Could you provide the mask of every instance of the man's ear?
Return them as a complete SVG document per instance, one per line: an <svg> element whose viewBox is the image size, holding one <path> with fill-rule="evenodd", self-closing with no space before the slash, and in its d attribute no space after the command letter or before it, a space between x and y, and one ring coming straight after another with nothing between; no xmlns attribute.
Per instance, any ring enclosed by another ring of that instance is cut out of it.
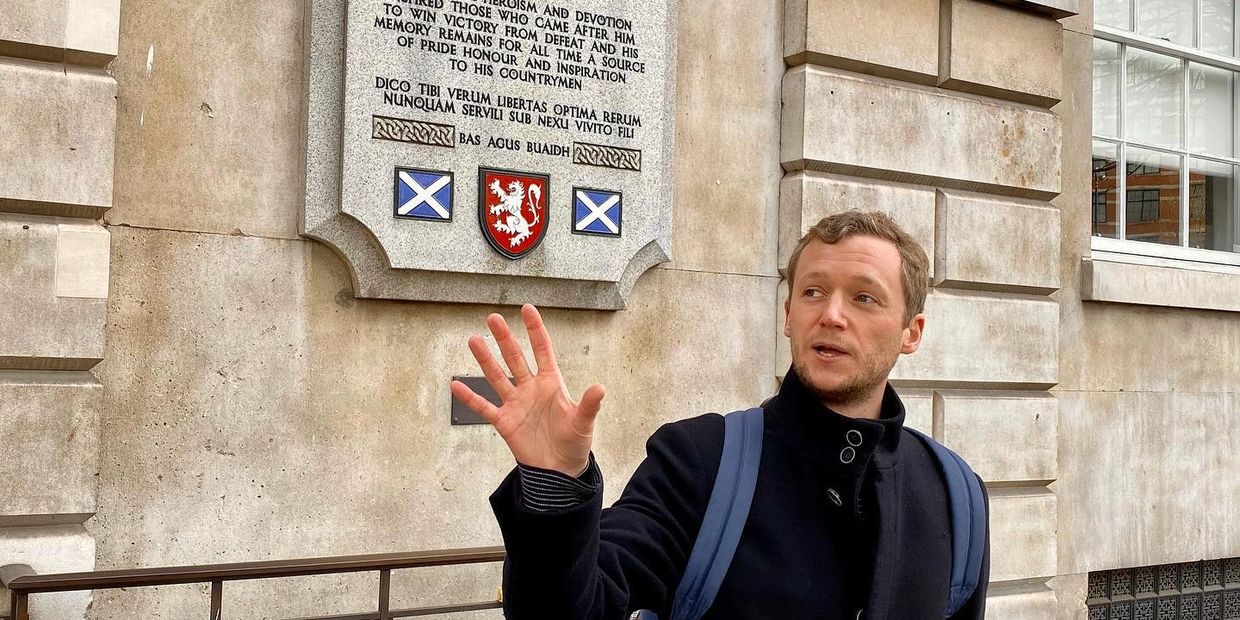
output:
<svg viewBox="0 0 1240 620"><path fill-rule="evenodd" d="M783 333L785 337L791 337L791 332L789 323L790 303L790 297L785 300L784 306L785 314L785 320L784 324Z"/></svg>
<svg viewBox="0 0 1240 620"><path fill-rule="evenodd" d="M920 313L911 319L909 323L903 330L902 339L901 353L906 354L910 354L916 352L919 348L921 342L924 329L925 317L924 313Z"/></svg>

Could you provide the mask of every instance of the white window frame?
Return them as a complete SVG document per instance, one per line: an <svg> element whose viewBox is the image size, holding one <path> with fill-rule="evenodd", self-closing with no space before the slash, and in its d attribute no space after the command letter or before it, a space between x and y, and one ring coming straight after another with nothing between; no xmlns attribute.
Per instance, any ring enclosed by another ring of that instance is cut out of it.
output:
<svg viewBox="0 0 1240 620"><path fill-rule="evenodd" d="M1091 236L1091 250L1113 256L1143 256L1207 264L1240 266L1240 230L1234 231L1236 251L1211 250L1187 247L1190 210L1190 164L1193 159L1240 167L1240 158L1214 156L1190 152L1189 136L1190 80L1189 61L1233 72L1233 146L1240 148L1240 95L1240 59L1200 50L1104 25L1094 24L1094 38L1118 44L1117 108L1116 117L1118 137L1093 135L1092 140L1115 146L1117 162L1127 163L1126 146L1177 156L1180 163L1179 203L1180 213L1179 246L1123 239L1126 235L1127 168L1117 166L1116 193L1116 238ZM1129 48L1135 48L1179 59L1183 81L1181 117L1181 148L1172 148L1152 145L1126 139L1124 118L1127 80L1127 54ZM1240 170L1233 168L1233 226L1240 228ZM1235 5L1236 17L1233 28L1233 50L1240 56L1240 0ZM1201 0L1194 0L1196 23L1194 30L1194 44L1199 43L1201 28ZM1134 2L1128 23L1135 29L1139 8Z"/></svg>

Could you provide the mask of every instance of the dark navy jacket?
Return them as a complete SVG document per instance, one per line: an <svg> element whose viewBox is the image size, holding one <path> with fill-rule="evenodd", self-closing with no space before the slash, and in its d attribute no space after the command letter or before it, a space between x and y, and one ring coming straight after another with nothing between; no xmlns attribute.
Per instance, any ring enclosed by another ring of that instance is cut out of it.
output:
<svg viewBox="0 0 1240 620"><path fill-rule="evenodd" d="M885 392L880 420L853 420L821 406L790 369L778 394L766 403L762 459L751 511L731 567L705 620L755 619L930 620L945 618L951 567L951 530L945 485L933 455L903 427L905 409L890 386ZM636 609L651 609L666 619L706 507L722 451L723 417L710 414L662 426L647 442L647 454L618 501L609 509L601 509L601 487L589 501L559 512L541 513L524 508L516 469L490 498L508 551L504 575L505 616L513 620L625 620ZM983 619L989 567L988 540L980 586L955 619ZM848 431L861 433L861 445L847 464Z"/></svg>

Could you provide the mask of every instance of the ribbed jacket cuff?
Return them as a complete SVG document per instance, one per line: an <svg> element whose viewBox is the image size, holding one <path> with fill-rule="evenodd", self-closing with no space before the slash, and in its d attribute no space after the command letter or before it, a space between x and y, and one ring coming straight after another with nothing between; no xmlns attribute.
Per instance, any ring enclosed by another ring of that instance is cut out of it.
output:
<svg viewBox="0 0 1240 620"><path fill-rule="evenodd" d="M591 499L602 485L602 475L591 452L586 471L576 478L557 471L517 464L520 484L522 507L528 510L540 512L554 512L574 507Z"/></svg>

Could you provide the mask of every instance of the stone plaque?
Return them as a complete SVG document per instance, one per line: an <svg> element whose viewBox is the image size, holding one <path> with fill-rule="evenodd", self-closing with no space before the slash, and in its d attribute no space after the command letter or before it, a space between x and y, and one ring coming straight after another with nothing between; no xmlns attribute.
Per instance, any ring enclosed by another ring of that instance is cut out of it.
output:
<svg viewBox="0 0 1240 620"><path fill-rule="evenodd" d="M307 138L307 191L301 231L332 246L350 266L358 297L507 304L527 301L551 306L618 309L639 275L670 256L675 17L672 0L611 1L599 0L310 0Z"/></svg>

